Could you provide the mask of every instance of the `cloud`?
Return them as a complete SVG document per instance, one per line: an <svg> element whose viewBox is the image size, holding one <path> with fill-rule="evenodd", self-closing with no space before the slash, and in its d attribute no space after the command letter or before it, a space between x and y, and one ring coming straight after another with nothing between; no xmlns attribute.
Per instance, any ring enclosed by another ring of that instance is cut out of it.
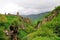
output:
<svg viewBox="0 0 60 40"><path fill-rule="evenodd" d="M54 6L60 5L60 0L24 0L18 1L20 0L15 0L15 4L16 3L24 7L29 8L39 8L37 9L42 8L46 8L44 7L48 8L46 7L53 7L51 6L55 7Z"/></svg>
<svg viewBox="0 0 60 40"><path fill-rule="evenodd" d="M20 11L19 9L20 13L20 15L26 15L35 14L39 12L37 9L25 8L24 9Z"/></svg>
<svg viewBox="0 0 60 40"><path fill-rule="evenodd" d="M60 5L60 0L0 0L0 12L2 13L7 12L8 14L8 12L16 14L14 13L18 11L19 11L21 15L25 15L36 14L44 12L53 10L56 6Z"/></svg>

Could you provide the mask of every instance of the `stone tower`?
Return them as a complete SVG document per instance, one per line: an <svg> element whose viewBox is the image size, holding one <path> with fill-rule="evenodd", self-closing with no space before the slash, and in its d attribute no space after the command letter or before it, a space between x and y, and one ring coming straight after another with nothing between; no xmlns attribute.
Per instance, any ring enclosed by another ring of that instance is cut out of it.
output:
<svg viewBox="0 0 60 40"><path fill-rule="evenodd" d="M19 16L19 12L17 12L18 17Z"/></svg>
<svg viewBox="0 0 60 40"><path fill-rule="evenodd" d="M6 16L6 11L5 14Z"/></svg>

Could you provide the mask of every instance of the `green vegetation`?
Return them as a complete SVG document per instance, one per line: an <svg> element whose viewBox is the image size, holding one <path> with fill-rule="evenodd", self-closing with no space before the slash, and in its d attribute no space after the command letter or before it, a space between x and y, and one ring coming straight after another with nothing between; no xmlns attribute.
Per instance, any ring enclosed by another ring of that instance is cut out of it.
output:
<svg viewBox="0 0 60 40"><path fill-rule="evenodd" d="M58 13L58 16L55 16L51 21L46 22L45 24L41 24L40 28L37 29L37 28L34 27L36 26L38 21L35 21L34 24L25 22L25 20L24 20L25 18L22 18L21 16L17 16L17 15L2 15L2 14L0 14L0 40L11 40L9 39L9 36L6 35L4 32L4 30L8 30L9 31L10 30L10 25L17 25L18 26L18 33L17 35L19 40L60 40L60 6L59 7L56 7L56 9L53 10L51 13L44 16L44 18L41 19L41 20L39 20L39 22L42 22L42 19L47 18L49 16L52 15L54 10L57 10L56 12ZM57 11L58 11L58 12Z"/></svg>
<svg viewBox="0 0 60 40"><path fill-rule="evenodd" d="M60 40L60 10L58 16L53 18L51 21L44 23L46 24L41 24L43 25L39 28L37 28L39 29L34 32L29 34L22 39L23 40ZM54 14L52 13L48 15L47 16Z"/></svg>
<svg viewBox="0 0 60 40"><path fill-rule="evenodd" d="M8 30L9 32L10 28L10 25L18 25L19 29L18 30L18 38L20 38L21 39L29 33L31 33L34 29L30 23L24 22L22 18L20 16L10 15L4 15L0 14L0 32L1 40L6 40L4 39L8 40L10 38L7 36L6 35L4 32L4 30ZM20 26L22 23L25 29L22 29L24 28Z"/></svg>

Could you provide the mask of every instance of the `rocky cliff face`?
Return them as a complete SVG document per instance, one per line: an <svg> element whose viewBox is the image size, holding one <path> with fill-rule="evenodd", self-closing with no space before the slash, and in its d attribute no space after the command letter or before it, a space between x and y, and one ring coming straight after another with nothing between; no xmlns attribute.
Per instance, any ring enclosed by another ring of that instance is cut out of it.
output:
<svg viewBox="0 0 60 40"><path fill-rule="evenodd" d="M43 19L42 24L46 23L46 22L50 21L59 14L57 13L59 12L55 11L53 13L46 18Z"/></svg>
<svg viewBox="0 0 60 40"><path fill-rule="evenodd" d="M24 18L24 20L23 18L24 22L28 23L32 23L31 22L29 18Z"/></svg>
<svg viewBox="0 0 60 40"><path fill-rule="evenodd" d="M57 17L60 11L60 10L56 9L55 9L52 14L46 17L39 23L38 22L36 27L38 28L42 25L40 24L44 24L49 21L50 21L55 17Z"/></svg>

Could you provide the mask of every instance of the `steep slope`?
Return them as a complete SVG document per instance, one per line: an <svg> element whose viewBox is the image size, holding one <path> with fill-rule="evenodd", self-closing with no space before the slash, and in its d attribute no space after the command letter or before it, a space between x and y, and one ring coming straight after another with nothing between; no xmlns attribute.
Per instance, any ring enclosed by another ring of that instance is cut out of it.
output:
<svg viewBox="0 0 60 40"><path fill-rule="evenodd" d="M7 32L5 31L10 31L10 26L13 25L13 26L16 25L18 26L18 35L17 33L19 40L23 38L25 36L30 33L34 30L34 27L33 27L29 18L23 18L22 16L12 15L6 15L0 14L0 37L1 35L0 39L3 40L9 40L9 36L5 36L7 35ZM2 15L2 16L1 17L1 15ZM6 34L5 35L5 33L6 33ZM22 35L22 33L23 33L23 34ZM9 33L9 35L10 35L10 34Z"/></svg>
<svg viewBox="0 0 60 40"><path fill-rule="evenodd" d="M49 15L44 17L46 18L41 19L43 20L39 22L39 20L36 27L38 27L39 29L39 27L47 22L51 21L53 18L58 16L59 12L56 10L54 10L53 13L47 14Z"/></svg>
<svg viewBox="0 0 60 40"><path fill-rule="evenodd" d="M60 40L60 6L59 6L53 10L46 18L45 16L46 20L42 21L42 23L40 27L39 27L37 31L29 34L21 40ZM55 13L54 14L54 12L55 12ZM57 14L58 14L58 15L57 16ZM54 16L53 17L53 15L54 15ZM50 16L50 17L49 18L49 16ZM51 19L51 17L52 17L52 18ZM39 23L39 25L40 25L40 24Z"/></svg>

